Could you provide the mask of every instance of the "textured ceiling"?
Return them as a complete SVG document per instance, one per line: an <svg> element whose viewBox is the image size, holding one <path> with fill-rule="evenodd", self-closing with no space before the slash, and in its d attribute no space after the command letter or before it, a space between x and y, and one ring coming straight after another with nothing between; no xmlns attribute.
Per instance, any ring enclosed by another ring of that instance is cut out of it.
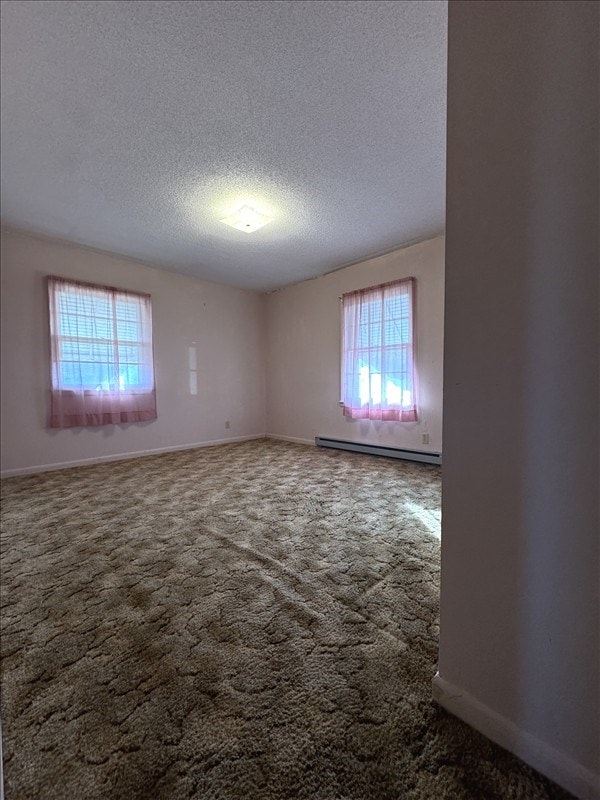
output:
<svg viewBox="0 0 600 800"><path fill-rule="evenodd" d="M241 287L268 291L441 232L444 224L446 46L447 3L433 0L395 2L276 2L55 2L3 2L2 9L2 214L5 223L140 259L166 268ZM245 202L275 220L252 235L230 228L219 221Z"/></svg>

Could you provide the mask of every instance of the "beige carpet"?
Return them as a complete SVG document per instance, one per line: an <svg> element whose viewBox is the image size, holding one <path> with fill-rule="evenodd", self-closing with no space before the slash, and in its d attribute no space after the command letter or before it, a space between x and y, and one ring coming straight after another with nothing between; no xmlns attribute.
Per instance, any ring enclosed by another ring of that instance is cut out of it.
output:
<svg viewBox="0 0 600 800"><path fill-rule="evenodd" d="M7 480L3 484L2 617L2 670L6 800L46 798L276 800L283 798L327 800L567 798L565 793L437 707L431 702L431 679L436 670L438 597L440 472L438 468L262 440Z"/></svg>

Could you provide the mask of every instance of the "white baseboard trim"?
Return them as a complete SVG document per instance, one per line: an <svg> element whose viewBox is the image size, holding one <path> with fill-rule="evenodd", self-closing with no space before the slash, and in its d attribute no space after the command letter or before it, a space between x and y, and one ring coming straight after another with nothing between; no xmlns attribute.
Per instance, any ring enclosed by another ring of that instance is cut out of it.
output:
<svg viewBox="0 0 600 800"><path fill-rule="evenodd" d="M266 438L264 433L234 437L189 444L163 447L125 453L109 455L56 463L4 470L0 474L1 479L22 475L32 474L69 468L130 459L170 452L175 452L184 450L200 448Z"/></svg>
<svg viewBox="0 0 600 800"><path fill-rule="evenodd" d="M271 439L292 442L292 443L305 444L315 446L315 442L314 439L306 439L275 434L267 433L265 438Z"/></svg>
<svg viewBox="0 0 600 800"><path fill-rule="evenodd" d="M600 800L600 776L583 766L567 755L555 749L536 737L519 728L515 723L499 714L462 689L448 682L437 673L433 680L433 697L438 704L454 715L461 719L493 741L520 758L528 764L582 800Z"/></svg>

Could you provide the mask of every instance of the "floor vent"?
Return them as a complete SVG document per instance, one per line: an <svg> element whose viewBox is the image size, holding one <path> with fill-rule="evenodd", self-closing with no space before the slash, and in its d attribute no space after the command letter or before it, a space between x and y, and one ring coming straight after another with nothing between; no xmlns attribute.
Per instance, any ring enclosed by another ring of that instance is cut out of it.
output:
<svg viewBox="0 0 600 800"><path fill-rule="evenodd" d="M405 449L387 446L366 444L317 436L314 443L318 446L349 451L354 452L420 462L432 464L441 465L442 461L441 453L430 452Z"/></svg>

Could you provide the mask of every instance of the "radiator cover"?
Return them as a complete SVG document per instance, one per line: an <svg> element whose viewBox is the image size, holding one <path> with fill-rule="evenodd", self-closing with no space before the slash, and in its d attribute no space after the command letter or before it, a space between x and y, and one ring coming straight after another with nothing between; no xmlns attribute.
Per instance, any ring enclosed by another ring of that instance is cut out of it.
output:
<svg viewBox="0 0 600 800"><path fill-rule="evenodd" d="M381 445L375 445L317 436L314 443L318 446L392 458L414 461L438 465L442 464L442 457L440 453L422 451L405 449Z"/></svg>

